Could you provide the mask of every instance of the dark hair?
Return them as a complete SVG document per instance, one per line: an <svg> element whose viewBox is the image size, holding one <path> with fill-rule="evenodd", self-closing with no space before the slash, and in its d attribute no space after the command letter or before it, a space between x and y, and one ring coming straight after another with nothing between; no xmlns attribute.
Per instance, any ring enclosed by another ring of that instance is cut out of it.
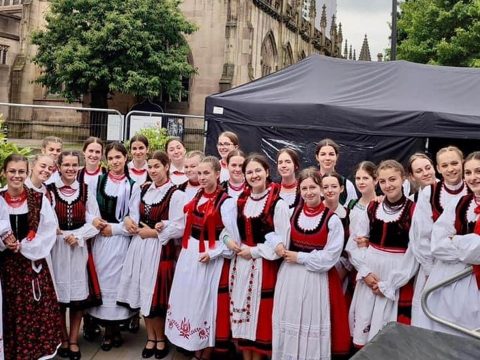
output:
<svg viewBox="0 0 480 360"><path fill-rule="evenodd" d="M130 139L129 144L129 150L131 151L132 146L133 142L142 142L148 150L149 144L147 137L141 134L136 134Z"/></svg>
<svg viewBox="0 0 480 360"><path fill-rule="evenodd" d="M318 154L323 146L331 146L334 150L338 158L339 153L339 149L340 149L338 144L332 140L328 138L322 140L317 143L316 148L315 154L318 156Z"/></svg>
<svg viewBox="0 0 480 360"><path fill-rule="evenodd" d="M343 177L335 171L329 174L325 174L321 177L323 183L323 179L327 178L328 177L332 177L336 178L340 186L344 186L343 181ZM344 190L345 192L345 189Z"/></svg>
<svg viewBox="0 0 480 360"><path fill-rule="evenodd" d="M480 151L475 151L471 153L465 158L465 159L463 163L464 164L469 161L474 160L479 160L480 162Z"/></svg>
<svg viewBox="0 0 480 360"><path fill-rule="evenodd" d="M294 165L294 169L295 173L299 171L300 167L300 159L298 153L294 149L290 148L283 148L279 150L277 154L277 164L278 162L279 156L284 153L288 154L292 160Z"/></svg>
<svg viewBox="0 0 480 360"><path fill-rule="evenodd" d="M178 137L173 137L169 138L165 144L165 152L169 151L168 150L168 147L171 142L176 141L177 141L186 149L185 145L182 140Z"/></svg>
<svg viewBox="0 0 480 360"><path fill-rule="evenodd" d="M60 166L63 162L64 157L68 156L72 156L77 157L79 165L80 163L82 158L79 152L74 150L69 150L65 151L62 151L58 158L57 165Z"/></svg>
<svg viewBox="0 0 480 360"><path fill-rule="evenodd" d="M404 168L399 162L395 160L389 159L390 160L385 160L381 162L378 166L376 172L378 178L378 176L380 171L388 169L393 169L399 172L400 172L402 177L405 177L405 172Z"/></svg>
<svg viewBox="0 0 480 360"><path fill-rule="evenodd" d="M29 168L29 166L28 159L24 156L20 154L10 154L5 158L2 169L5 172L9 163L12 162L25 162L27 166L27 172Z"/></svg>
<svg viewBox="0 0 480 360"><path fill-rule="evenodd" d="M360 170L362 170L366 172L375 180L377 177L376 171L377 167L376 166L373 162L369 161L362 161L355 167L354 171L354 175Z"/></svg>
<svg viewBox="0 0 480 360"><path fill-rule="evenodd" d="M85 140L83 144L82 151L85 152L89 145L95 143L99 144L100 145L102 149L101 151L103 152L104 148L104 144L102 140L101 139L97 137L91 136Z"/></svg>
<svg viewBox="0 0 480 360"><path fill-rule="evenodd" d="M105 158L109 157L108 156L108 154L111 150L115 150L120 152L126 157L128 156L128 152L124 145L121 142L117 141L113 141L106 146L105 151Z"/></svg>
<svg viewBox="0 0 480 360"><path fill-rule="evenodd" d="M168 156L165 152L161 150L158 150L154 152L150 158L151 159L157 160L161 162L163 166L169 166L170 164L170 160Z"/></svg>
<svg viewBox="0 0 480 360"><path fill-rule="evenodd" d="M238 136L234 132L228 131L223 131L218 137L218 138L223 137L227 137L235 146L239 146L239 140Z"/></svg>
<svg viewBox="0 0 480 360"><path fill-rule="evenodd" d="M238 149L233 149L235 150L230 151L227 156L226 161L226 162L228 165L232 157L237 156L243 157L245 160L246 156L245 154L242 150Z"/></svg>
<svg viewBox="0 0 480 360"><path fill-rule="evenodd" d="M42 145L40 146L45 149L48 144L51 143L59 143L62 145L63 145L63 141L60 137L54 136L46 136L42 141Z"/></svg>
<svg viewBox="0 0 480 360"><path fill-rule="evenodd" d="M215 172L219 172L221 171L221 167L220 162L217 157L211 156L206 156L199 162L202 163L206 163L210 164L212 168Z"/></svg>
<svg viewBox="0 0 480 360"><path fill-rule="evenodd" d="M268 162L265 156L262 155L257 153L253 153L246 157L244 162L242 166L242 171L245 175L246 171L246 168L249 163L254 161L259 163L264 169L264 170L268 172L270 171L270 167Z"/></svg>
<svg viewBox="0 0 480 360"><path fill-rule="evenodd" d="M302 170L299 174L298 182L299 186L305 179L311 178L314 182L315 183L321 187L322 185L322 178L318 171L319 170L314 167L309 167L307 168Z"/></svg>
<svg viewBox="0 0 480 360"><path fill-rule="evenodd" d="M424 153L417 152L410 156L409 161L408 159L407 167L406 171L407 171L409 175L413 175L413 170L412 166L413 162L417 160L418 159L424 159L430 162L430 163L434 168L434 164L432 159Z"/></svg>

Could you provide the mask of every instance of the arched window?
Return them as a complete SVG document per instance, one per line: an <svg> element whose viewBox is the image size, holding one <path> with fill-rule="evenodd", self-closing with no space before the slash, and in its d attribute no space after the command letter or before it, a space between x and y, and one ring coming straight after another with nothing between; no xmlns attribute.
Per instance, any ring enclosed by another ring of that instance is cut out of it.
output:
<svg viewBox="0 0 480 360"><path fill-rule="evenodd" d="M285 45L284 64L285 67L293 64L294 62L294 58L292 48L290 42L289 42Z"/></svg>
<svg viewBox="0 0 480 360"><path fill-rule="evenodd" d="M278 54L274 35L271 30L265 37L262 43L261 52L261 73L262 77L267 75L277 70L278 58Z"/></svg>

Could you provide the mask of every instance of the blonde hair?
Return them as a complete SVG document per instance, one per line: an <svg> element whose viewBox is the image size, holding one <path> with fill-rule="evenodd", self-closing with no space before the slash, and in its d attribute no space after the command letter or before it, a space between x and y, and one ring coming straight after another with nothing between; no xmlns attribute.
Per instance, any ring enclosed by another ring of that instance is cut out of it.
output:
<svg viewBox="0 0 480 360"><path fill-rule="evenodd" d="M450 151L457 153L460 158L460 159L462 162L464 157L463 153L458 147L454 146L446 146L448 147L441 148L436 154L436 159L437 165L439 162L439 156L444 153Z"/></svg>
<svg viewBox="0 0 480 360"><path fill-rule="evenodd" d="M385 160L381 162L378 166L376 170L376 175L378 178L380 171L390 169L396 170L396 171L400 172L400 173L403 179L405 176L405 170L403 166L397 161L392 159L388 159L390 160Z"/></svg>

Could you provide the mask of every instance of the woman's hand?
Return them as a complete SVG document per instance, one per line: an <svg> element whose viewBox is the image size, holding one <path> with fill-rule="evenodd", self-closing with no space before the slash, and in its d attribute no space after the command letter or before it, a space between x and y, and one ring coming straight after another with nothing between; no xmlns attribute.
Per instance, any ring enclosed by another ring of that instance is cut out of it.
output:
<svg viewBox="0 0 480 360"><path fill-rule="evenodd" d="M250 247L245 245L246 246L243 246L237 254L239 256L247 260L251 260L252 258L251 252L251 248Z"/></svg>
<svg viewBox="0 0 480 360"><path fill-rule="evenodd" d="M163 222L161 221L157 223L156 223L154 227L157 232L159 233L163 230L165 226Z"/></svg>
<svg viewBox="0 0 480 360"><path fill-rule="evenodd" d="M373 290L379 289L378 288L378 283L380 280L375 274L371 273L370 273L363 279L365 283L365 284Z"/></svg>
<svg viewBox="0 0 480 360"><path fill-rule="evenodd" d="M230 250L236 253L237 254L241 251L241 247L232 239L231 239L227 241L226 240L225 244L229 250Z"/></svg>
<svg viewBox="0 0 480 360"><path fill-rule="evenodd" d="M357 243L357 247L360 248L365 248L369 246L369 238L362 236L360 236L355 238L355 242Z"/></svg>
<svg viewBox="0 0 480 360"><path fill-rule="evenodd" d="M109 224L106 221L99 217L97 217L92 221L92 225L98 230L102 230Z"/></svg>
<svg viewBox="0 0 480 360"><path fill-rule="evenodd" d="M11 234L6 237L3 241L7 249L8 249L13 252L18 252L20 249L20 242L18 241L17 240L13 234L12 232Z"/></svg>
<svg viewBox="0 0 480 360"><path fill-rule="evenodd" d="M106 237L111 237L113 234L112 230L112 226L111 225L107 223L100 231L100 234Z"/></svg>
<svg viewBox="0 0 480 360"><path fill-rule="evenodd" d="M151 238L157 238L158 233L156 229L153 229L147 225L142 223L142 227L138 229L137 233L142 239Z"/></svg>
<svg viewBox="0 0 480 360"><path fill-rule="evenodd" d="M286 262L289 263L297 263L298 257L298 252L286 250L285 249L283 257Z"/></svg>
<svg viewBox="0 0 480 360"><path fill-rule="evenodd" d="M275 248L275 253L280 257L284 257L285 255L286 250L284 245L283 243L279 243Z"/></svg>
<svg viewBox="0 0 480 360"><path fill-rule="evenodd" d="M78 239L72 234L71 234L64 238L64 239L67 244L72 247L78 246Z"/></svg>
<svg viewBox="0 0 480 360"><path fill-rule="evenodd" d="M199 255L199 262L201 263L205 263L205 264L209 262L210 261L210 257L208 253L209 252L204 252Z"/></svg>
<svg viewBox="0 0 480 360"><path fill-rule="evenodd" d="M126 230L127 231L131 234L134 235L138 233L138 227L137 223L127 216L124 220L124 226Z"/></svg>

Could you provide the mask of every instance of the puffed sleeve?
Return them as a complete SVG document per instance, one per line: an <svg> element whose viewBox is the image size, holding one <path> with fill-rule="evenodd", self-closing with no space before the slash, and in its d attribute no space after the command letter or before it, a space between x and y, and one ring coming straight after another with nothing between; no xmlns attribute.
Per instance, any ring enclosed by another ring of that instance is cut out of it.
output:
<svg viewBox="0 0 480 360"><path fill-rule="evenodd" d="M429 186L420 191L413 215L412 222L409 234L410 238L409 246L412 248L413 253L417 260L422 266L426 274L429 275L432 268L434 259L431 250L430 240L432 235L433 222L432 213L432 208L430 202L431 186Z"/></svg>
<svg viewBox="0 0 480 360"><path fill-rule="evenodd" d="M141 193L139 190L138 195L139 196L135 196L132 192L132 196L129 202L129 213L128 217L133 220L136 224L138 224L140 220L140 207L141 197Z"/></svg>
<svg viewBox="0 0 480 360"><path fill-rule="evenodd" d="M450 203L444 211L437 221L433 226L431 246L433 255L439 260L449 262L455 262L459 261L468 264L480 264L480 235L473 233L462 235L457 235L456 230L454 225L455 221L455 214L456 204Z"/></svg>
<svg viewBox="0 0 480 360"><path fill-rule="evenodd" d="M225 244L222 239L227 236L232 239L233 239L238 243L240 238L238 229L237 224L237 210L236 199L232 198L227 198L223 203L220 208L221 215L223 224L224 224L224 229L220 235L220 239L215 242L215 248L208 251L208 253L211 259L214 259L220 256L227 258L233 257L233 253Z"/></svg>
<svg viewBox="0 0 480 360"><path fill-rule="evenodd" d="M81 227L77 229L69 231L63 231L64 238L70 234L73 234L77 240L80 247L85 247L85 241L96 236L99 232L92 224L93 219L100 217L100 213L98 205L95 198L92 193L88 192L86 207L86 216L85 214L86 223Z"/></svg>
<svg viewBox="0 0 480 360"><path fill-rule="evenodd" d="M54 212L46 197L43 196L41 209L40 212L40 218L38 228L35 235L32 240L27 240L27 238L20 240L21 244L20 253L30 260L34 261L42 259L48 256L56 241L57 224Z"/></svg>
<svg viewBox="0 0 480 360"><path fill-rule="evenodd" d="M345 248L346 252L348 253L350 262L354 266L358 273L357 275L357 279L361 279L367 276L371 271L365 261L365 257L368 247L358 247L357 242L354 240L358 237L369 237L370 231L370 224L368 215L367 210L363 212L358 214L357 220L354 225L353 222L350 227L350 235Z"/></svg>
<svg viewBox="0 0 480 360"><path fill-rule="evenodd" d="M162 220L164 226L162 230L158 235L158 239L162 245L166 244L170 239L180 238L182 235L185 228L185 215L183 210L185 201L185 193L179 190L174 191L170 200L168 218L168 220Z"/></svg>
<svg viewBox="0 0 480 360"><path fill-rule="evenodd" d="M356 190L353 184L350 180L346 179L346 188L345 190L347 194L346 200L344 205L346 206L352 200L354 200L358 198L356 191Z"/></svg>
<svg viewBox="0 0 480 360"><path fill-rule="evenodd" d="M135 184L134 182L133 186L129 201L129 205L128 208L129 210L134 207L134 203L140 201L141 191L139 185ZM110 223L110 224L112 228L112 235L116 235L131 236L131 235L124 227L124 219L118 223Z"/></svg>
<svg viewBox="0 0 480 360"><path fill-rule="evenodd" d="M328 271L338 262L343 248L344 238L344 231L342 223L338 216L334 215L329 219L328 226L328 235L327 242L323 250L314 250L308 253L306 252L298 252L298 257L297 262L304 265L309 271L322 272Z"/></svg>
<svg viewBox="0 0 480 360"><path fill-rule="evenodd" d="M257 246L251 248L251 254L253 258L257 258L262 257L268 260L275 260L280 257L275 252L275 248L282 242L287 249L289 244L291 227L290 224L290 214L288 206L281 198L277 203L274 210L274 216L273 220L274 224L274 231L266 234L264 243L257 244Z"/></svg>
<svg viewBox="0 0 480 360"><path fill-rule="evenodd" d="M419 268L419 264L416 260L410 245L405 254L404 254L399 267L393 270L388 279L382 279L378 284L380 290L384 296L393 301L395 300L396 296L396 292L399 288L403 286L409 282L411 278L415 276Z"/></svg>
<svg viewBox="0 0 480 360"><path fill-rule="evenodd" d="M11 233L10 217L9 216L8 209L5 201L2 196L1 198L0 196L0 238L8 233ZM2 251L6 249L4 242L0 240L0 251Z"/></svg>

